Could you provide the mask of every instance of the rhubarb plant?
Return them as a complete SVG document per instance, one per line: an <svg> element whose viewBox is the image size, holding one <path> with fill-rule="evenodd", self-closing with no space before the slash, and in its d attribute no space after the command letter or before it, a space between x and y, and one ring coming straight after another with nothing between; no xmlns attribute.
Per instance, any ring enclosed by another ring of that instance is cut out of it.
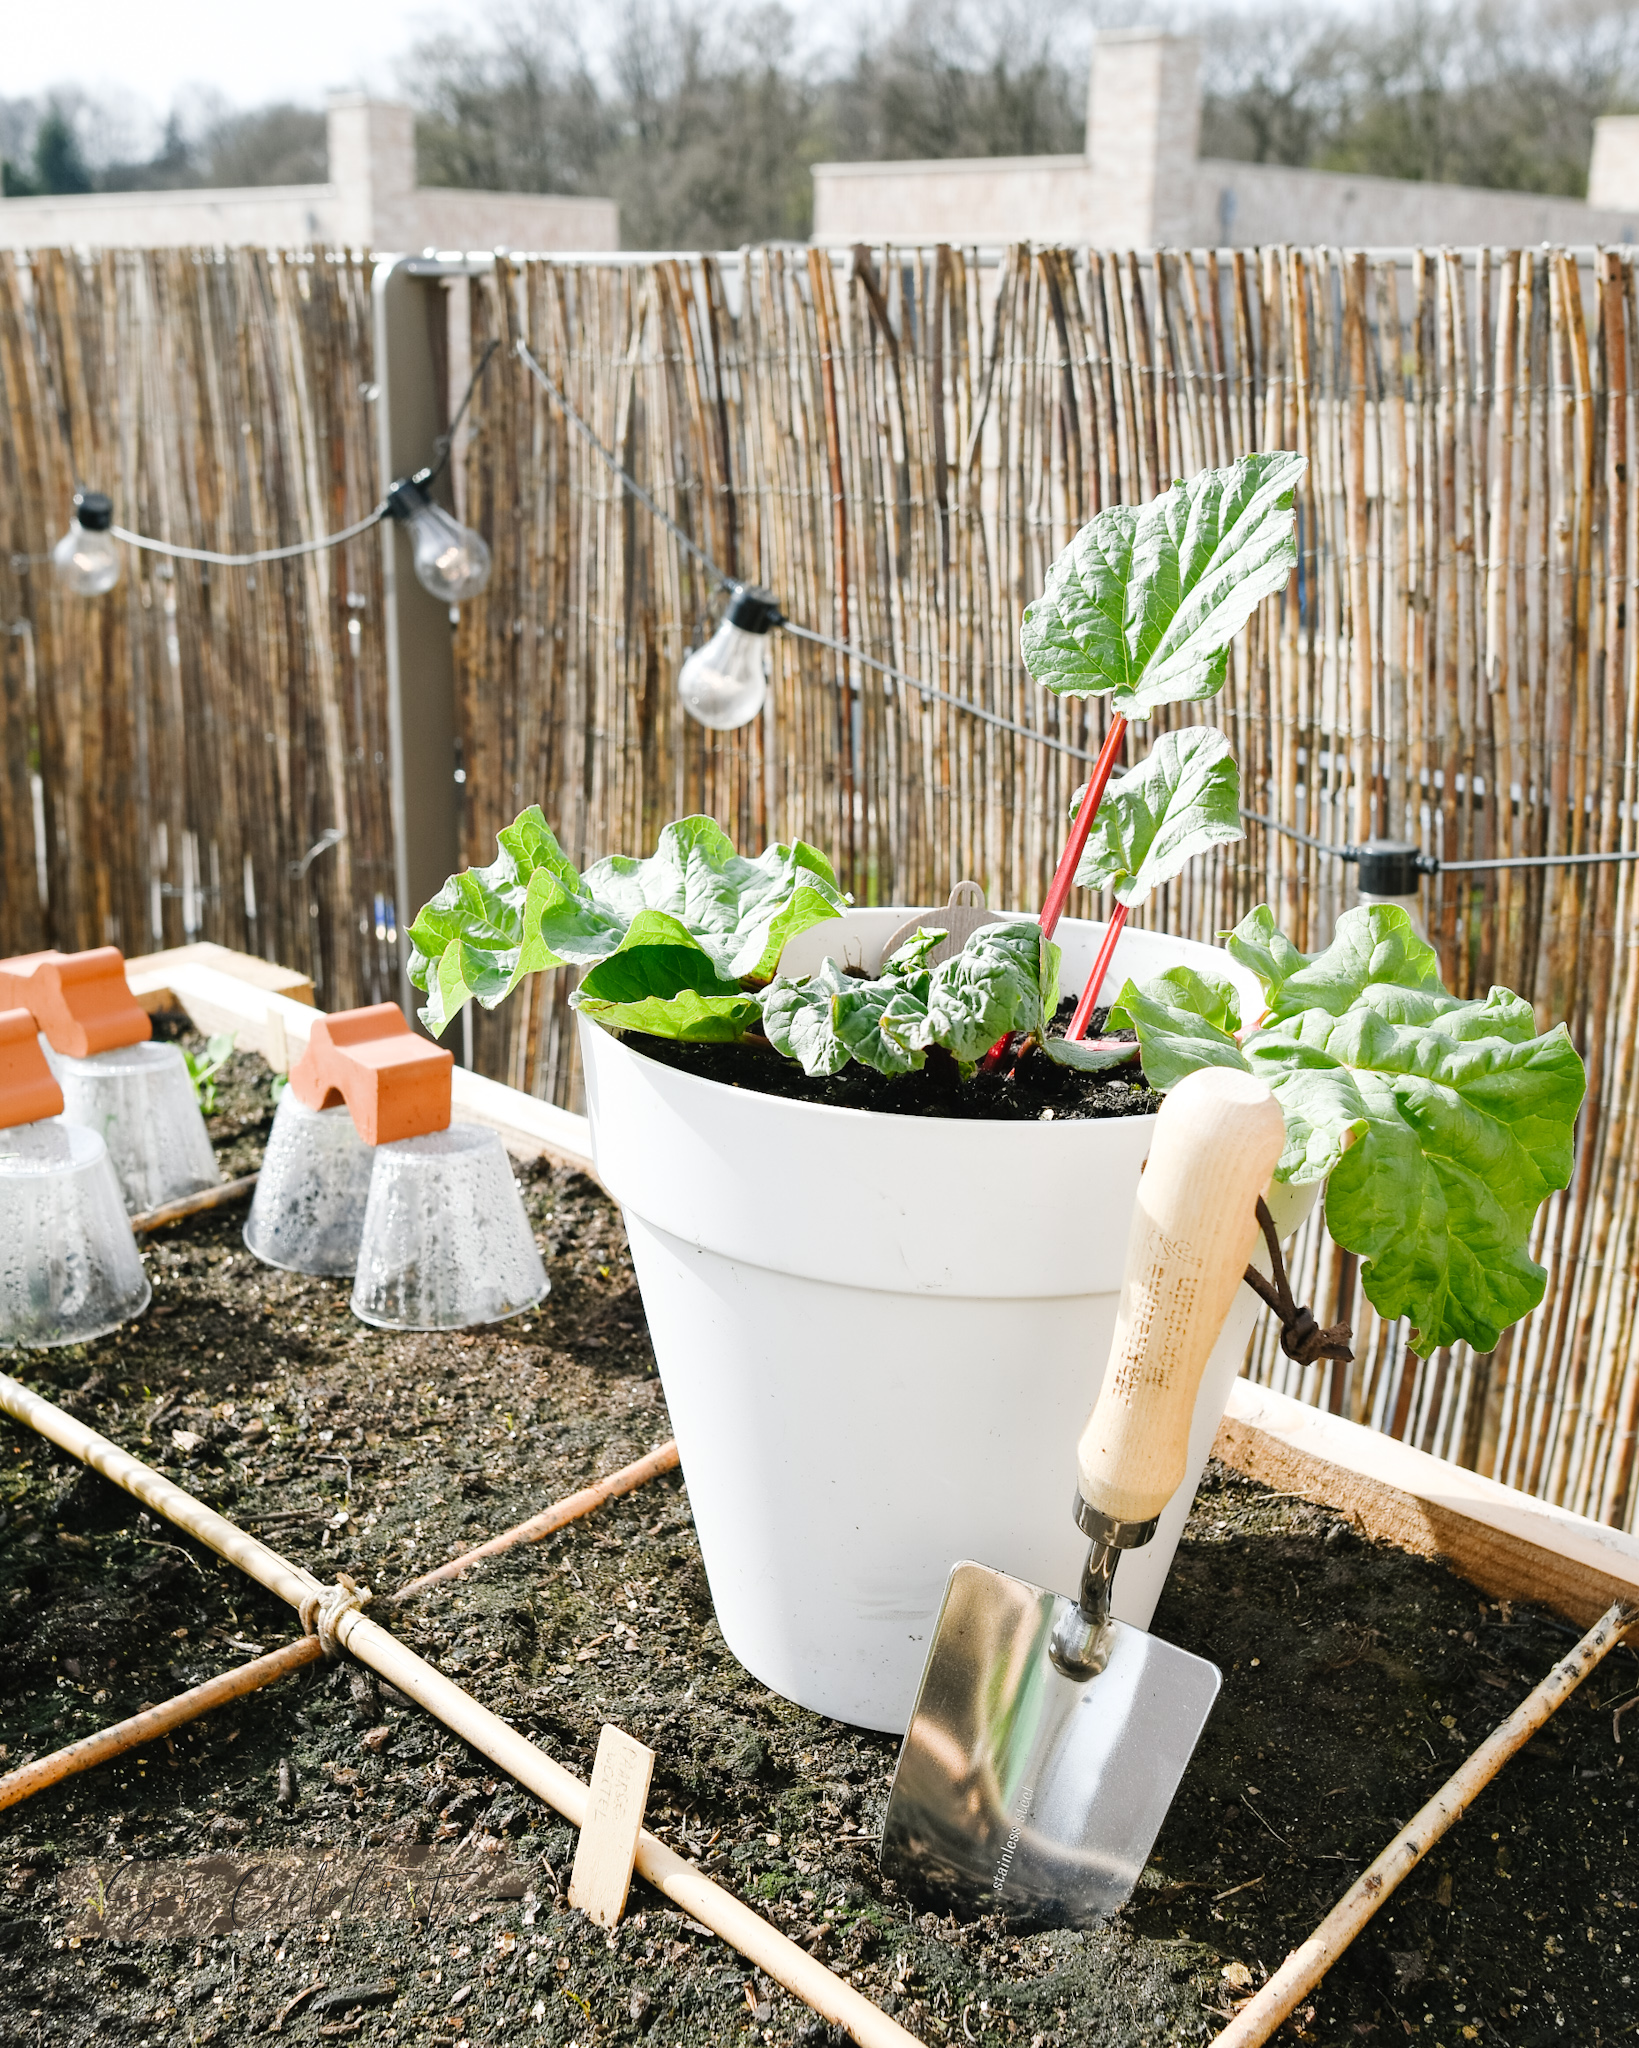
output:
<svg viewBox="0 0 1639 2048"><path fill-rule="evenodd" d="M1135 1027L1147 1078L1163 1092L1201 1065L1239 1066L1269 1085L1285 1116L1287 1140L1276 1178L1295 1183L1326 1181L1326 1224L1335 1241L1361 1258L1361 1285L1381 1316L1409 1318L1422 1352L1463 1339L1482 1353L1543 1298L1546 1274L1529 1252L1529 1234L1543 1200L1569 1182L1575 1118L1586 1086L1582 1063L1563 1024L1539 1035L1529 1003L1500 987L1481 999L1454 998L1442 986L1436 955L1398 906L1374 905L1344 913L1331 946L1308 957L1280 932L1267 908L1256 910L1229 936L1229 954L1258 976L1266 1008L1244 1028L1233 983L1184 969L1121 990L1110 1021Z"/></svg>
<svg viewBox="0 0 1639 2048"><path fill-rule="evenodd" d="M1093 1071L1141 1056L1145 1080L1161 1092L1204 1063L1238 1067L1265 1079L1282 1108L1288 1137L1278 1179L1327 1183L1326 1220L1336 1242L1360 1256L1363 1288L1382 1316L1410 1318L1422 1350L1463 1339L1482 1351L1541 1299L1546 1278L1528 1246L1542 1200L1567 1183L1584 1072L1563 1026L1539 1035L1528 1003L1504 989L1467 1001L1444 990L1435 954L1397 907L1347 912L1330 947L1306 956L1260 908L1228 936L1228 953L1262 988L1260 1014L1246 1018L1233 980L1182 966L1121 990L1109 1023L1135 1031L1137 1044L1070 1044L1050 1031L1058 1004L1060 950L1033 919L985 925L952 957L932 962L944 933L930 924L867 978L828 959L806 977L778 973L788 942L846 907L824 855L798 841L748 859L704 816L668 824L650 857L610 856L579 874L534 806L499 834L496 862L452 877L412 924L411 978L428 994L423 1020L440 1034L469 999L493 1009L529 974L569 965L582 971L570 1002L610 1030L765 1047L819 1077L858 1063L885 1075L909 1074L940 1053L966 1077L1000 1044ZM1148 505L1101 512L1074 537L1024 618L1022 642L1030 672L1060 694L1106 694L1122 718L1142 718L1168 702L1206 700L1224 684L1230 643L1258 601L1284 588L1296 558L1293 505L1303 458L1276 451L1177 484ZM1146 759L1109 785L1091 821L1074 879L1112 893L1123 916L1205 850L1241 836L1239 775L1225 736L1207 726L1163 733Z"/></svg>
<svg viewBox="0 0 1639 2048"><path fill-rule="evenodd" d="M933 1051L946 1052L967 1075L1000 1039L1089 1071L1130 1060L1132 1048L1071 1045L1049 1033L1058 1003L1059 949L1031 923L982 927L957 956L931 968L927 958L941 932L906 948L869 981L829 964L796 982L778 978L778 963L789 940L844 907L830 866L812 846L776 845L754 860L739 855L714 822L699 816L667 825L648 859L611 856L579 874L536 806L499 833L496 862L453 876L411 924L410 979L428 995L421 1018L438 1035L471 999L493 1009L529 974L569 966L583 971L570 1001L609 1028L698 1041L761 1038L813 1074L836 1072L851 1059L886 1074L915 1071ZM1101 512L1080 531L1050 572L1046 594L1026 614L1022 642L1033 673L1060 693L1109 692L1124 715L1141 716L1164 702L1207 696L1223 685L1229 643L1260 598L1282 586L1295 559L1292 506L1302 457L1263 453L1176 484L1149 505ZM1152 755L1106 794L1079 878L1136 905L1199 849L1238 833L1238 782L1223 736L1203 728L1163 736Z"/></svg>
<svg viewBox="0 0 1639 2048"><path fill-rule="evenodd" d="M802 842L771 847L755 860L740 855L712 819L692 816L664 827L655 854L643 859L612 855L579 874L562 850L539 807L530 806L499 834L496 862L452 876L411 924L410 978L428 997L421 1020L439 1036L470 998L493 1010L529 974L571 965L588 969L576 997L608 1026L696 1040L736 1040L759 1012L753 992L772 978L786 943L813 924L839 915L844 902L825 856Z"/></svg>

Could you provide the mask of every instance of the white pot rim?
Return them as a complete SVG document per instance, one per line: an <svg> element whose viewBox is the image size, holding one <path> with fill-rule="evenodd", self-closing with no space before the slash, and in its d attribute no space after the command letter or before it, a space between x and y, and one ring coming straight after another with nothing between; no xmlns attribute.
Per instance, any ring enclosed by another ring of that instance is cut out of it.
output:
<svg viewBox="0 0 1639 2048"><path fill-rule="evenodd" d="M610 1030L583 1012L576 1012L582 1027L597 1029L629 1057L668 1076L668 1087L677 1086L687 1096L698 1091L758 1099L782 1114L787 1112L820 1122L840 1120L902 1126L971 1127L975 1132L1000 1130L1035 1131L1052 1143L1063 1142L1056 1133L1098 1131L1118 1122L1152 1127L1155 1111L1127 1117L1065 1118L1044 1122L1032 1118L952 1117L815 1102L793 1095L717 1081L647 1054L636 1041L647 1035ZM780 964L780 973L809 974L818 965L827 938L842 939L862 925L892 929L913 915L925 914L931 922L936 913L901 904L853 908L802 933L787 945ZM1261 997L1251 976L1223 950L1168 934L1128 926L1122 931L1104 986L1119 988L1130 970L1118 964L1124 952L1161 950L1209 959L1248 996ZM1067 964L1085 954L1089 961L1108 928L1104 921L1064 918L1056 935ZM1009 922L1035 922L1034 912L1000 911L995 915Z"/></svg>
<svg viewBox="0 0 1639 2048"><path fill-rule="evenodd" d="M1150 1111L1119 1117L1055 1118L1048 1122L1022 1117L945 1116L921 1111L894 1111L809 1101L802 1097L716 1080L657 1058L639 1048L627 1034L607 1029L594 1018L582 1018L583 1023L613 1041L626 1055L663 1074L683 1091L685 1101L692 1092L704 1107L707 1093L718 1098L725 1094L761 1101L782 1112L794 1112L821 1122L856 1124L861 1120L888 1126L931 1124L943 1130L970 1125L977 1131L1011 1130L1040 1133L1044 1139L1053 1134L1097 1130L1115 1122L1152 1126L1156 1112ZM771 1049L769 1057L779 1060L782 1056Z"/></svg>
<svg viewBox="0 0 1639 2048"><path fill-rule="evenodd" d="M1155 1114L1042 1120L908 1114L816 1103L707 1079L649 1056L580 1012L581 1048L599 1177L621 1205L679 1242L769 1270L828 1282L843 1272L860 1290L1016 1299L1059 1298L1119 1287L1127 1233L1098 1227L1106 1187L1134 1186L1153 1137ZM1123 933L1111 975L1148 971L1151 962L1212 961L1210 948L1160 935ZM1071 979L1090 970L1104 927L1067 919L1060 928ZM888 907L839 919L822 928L832 944L903 920L905 912ZM824 958L810 932L802 972Z"/></svg>

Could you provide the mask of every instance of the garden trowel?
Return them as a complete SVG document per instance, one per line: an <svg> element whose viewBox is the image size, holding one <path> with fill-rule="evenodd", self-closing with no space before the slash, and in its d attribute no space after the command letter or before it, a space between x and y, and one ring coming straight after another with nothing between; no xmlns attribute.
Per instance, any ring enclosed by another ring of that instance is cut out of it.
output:
<svg viewBox="0 0 1639 2048"><path fill-rule="evenodd" d="M1269 1090L1246 1073L1213 1066L1186 1077L1165 1099L1138 1191L1110 1360L1079 1446L1075 1518L1091 1544L1075 1601L971 1561L953 1567L891 1790L881 1849L884 1870L910 1889L954 1910L1045 1924L1086 1925L1114 1911L1132 1892L1220 1687L1217 1667L1110 1616L1110 1587L1121 1552L1152 1540L1161 1511L1182 1480L1197 1386L1257 1238L1256 1206L1284 1146L1284 1120Z"/></svg>

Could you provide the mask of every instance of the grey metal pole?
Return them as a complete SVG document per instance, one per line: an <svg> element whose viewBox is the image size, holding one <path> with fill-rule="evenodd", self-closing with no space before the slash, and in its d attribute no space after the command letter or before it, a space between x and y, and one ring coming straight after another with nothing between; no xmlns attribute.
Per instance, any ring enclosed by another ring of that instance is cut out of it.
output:
<svg viewBox="0 0 1639 2048"><path fill-rule="evenodd" d="M392 818L394 835L396 920L400 936L400 1003L413 1024L420 995L407 980L408 924L459 864L459 799L456 781L456 706L451 613L423 589L414 576L408 533L400 521L382 521ZM378 442L383 486L428 464L442 423L432 338L434 321L443 317L443 276L466 273L467 265L393 255L380 261L373 280Z"/></svg>

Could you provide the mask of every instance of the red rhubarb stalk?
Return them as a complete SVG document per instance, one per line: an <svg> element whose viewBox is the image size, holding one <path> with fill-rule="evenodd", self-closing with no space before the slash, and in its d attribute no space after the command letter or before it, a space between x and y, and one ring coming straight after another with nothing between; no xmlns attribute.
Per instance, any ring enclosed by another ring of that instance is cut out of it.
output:
<svg viewBox="0 0 1639 2048"><path fill-rule="evenodd" d="M1117 903L1109 921L1096 959L1066 1033L1067 1041L1077 1041L1084 1035L1127 917L1127 905Z"/></svg>
<svg viewBox="0 0 1639 2048"><path fill-rule="evenodd" d="M1040 915L1040 928L1045 936L1051 939L1064 912L1093 821L1100 805L1127 727L1127 718L1117 715L1112 721L1092 772Z"/></svg>
<svg viewBox="0 0 1639 2048"><path fill-rule="evenodd" d="M1063 914L1092 824L1100 805L1127 728L1128 720L1119 714L1113 718L1096 761L1038 920L1044 936L1051 939ZM1012 1033L1007 1035L989 1049L978 1065L980 1073L992 1073L1003 1060ZM1076 1016L1080 1017L1087 1006L1084 998ZM1119 920L1112 925L1112 932L1119 932ZM1073 1025L1070 1036L1079 1035ZM1102 968L1094 972L1101 979ZM1106 943L1113 946L1113 937Z"/></svg>

